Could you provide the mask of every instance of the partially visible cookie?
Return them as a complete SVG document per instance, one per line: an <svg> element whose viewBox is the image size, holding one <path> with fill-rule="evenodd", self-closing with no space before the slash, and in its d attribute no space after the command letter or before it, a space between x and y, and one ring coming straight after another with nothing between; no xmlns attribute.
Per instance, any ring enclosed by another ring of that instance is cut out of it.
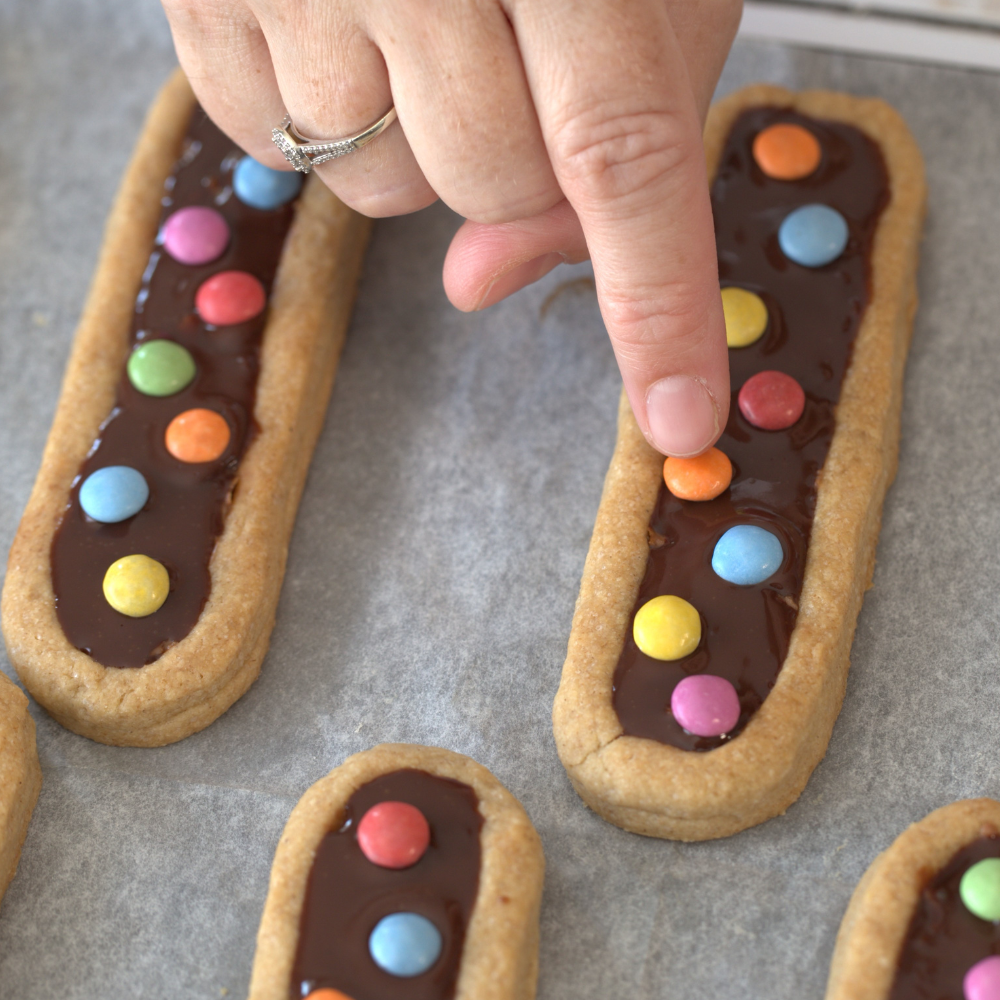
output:
<svg viewBox="0 0 1000 1000"><path fill-rule="evenodd" d="M0 673L0 899L14 876L33 810L41 788L42 778L36 747L35 726L28 710L28 698L4 675Z"/></svg>
<svg viewBox="0 0 1000 1000"><path fill-rule="evenodd" d="M351 757L308 790L292 812L277 849L258 937L249 1000L287 1000L292 995L324 1000L453 996L458 1000L531 1000L535 994L538 960L539 912L544 872L542 844L521 804L483 767L467 757L442 749L403 744L384 744Z"/></svg>
<svg viewBox="0 0 1000 1000"><path fill-rule="evenodd" d="M983 798L956 802L935 811L906 830L873 861L854 892L838 932L825 1000L886 1000L917 996L964 1000L990 1000L1000 994L1000 884L1000 802ZM985 983L991 983L994 992L982 992Z"/></svg>

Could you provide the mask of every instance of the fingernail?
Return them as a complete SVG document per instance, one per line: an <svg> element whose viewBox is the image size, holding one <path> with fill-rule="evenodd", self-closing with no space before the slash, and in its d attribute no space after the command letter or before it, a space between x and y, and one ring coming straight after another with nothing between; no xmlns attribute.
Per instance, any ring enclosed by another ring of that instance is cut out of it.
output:
<svg viewBox="0 0 1000 1000"><path fill-rule="evenodd" d="M648 428L653 445L664 454L676 457L690 457L700 454L712 444L719 432L719 418L715 402L707 387L701 380L685 375L676 375L659 380L650 387L646 396Z"/></svg>
<svg viewBox="0 0 1000 1000"><path fill-rule="evenodd" d="M566 261L566 256L558 252L551 252L525 262L498 276L487 286L475 308L477 310L485 309L518 290L536 281L560 264Z"/></svg>

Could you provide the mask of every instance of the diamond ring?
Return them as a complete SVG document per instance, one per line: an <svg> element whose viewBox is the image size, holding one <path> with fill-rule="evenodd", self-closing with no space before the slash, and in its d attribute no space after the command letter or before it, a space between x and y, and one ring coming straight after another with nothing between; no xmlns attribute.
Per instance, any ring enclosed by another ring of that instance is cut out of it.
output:
<svg viewBox="0 0 1000 1000"><path fill-rule="evenodd" d="M300 134L293 125L290 116L286 116L279 127L272 130L272 139L295 170L308 174L314 166L338 158L360 149L375 138L397 118L396 110L393 106L384 116L367 128L355 135L336 140L326 141L311 140Z"/></svg>

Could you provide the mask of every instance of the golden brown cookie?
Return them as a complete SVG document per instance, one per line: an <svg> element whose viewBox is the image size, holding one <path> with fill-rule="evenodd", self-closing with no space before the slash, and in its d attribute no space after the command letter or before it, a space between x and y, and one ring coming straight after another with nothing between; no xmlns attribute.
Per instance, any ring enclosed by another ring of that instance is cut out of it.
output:
<svg viewBox="0 0 1000 1000"><path fill-rule="evenodd" d="M28 698L4 675L0 673L0 899L14 876L33 810L41 788L42 778L36 747L35 726L28 710Z"/></svg>
<svg viewBox="0 0 1000 1000"><path fill-rule="evenodd" d="M1000 802L984 798L959 801L934 811L902 833L887 850L876 857L857 886L841 924L831 965L825 1000L886 1000L893 985L906 937L923 892L935 875L942 871L962 849L984 837L996 839L1000 833ZM983 944L987 955L989 944L987 939Z"/></svg>
<svg viewBox="0 0 1000 1000"><path fill-rule="evenodd" d="M235 491L210 562L211 590L198 620L187 636L148 665L129 670L105 666L67 641L56 614L49 554L76 476L111 409L128 352L131 319L158 226L164 182L174 166L195 102L187 81L179 70L163 89L150 112L110 216L95 278L78 328L42 465L9 556L2 606L3 630L10 658L29 692L65 727L98 741L116 745L157 746L173 742L207 726L237 700L257 677L273 625L295 513L332 384L356 289L370 223L341 204L321 183L311 177L301 196L276 276L263 337L254 418L259 429L240 463Z"/></svg>
<svg viewBox="0 0 1000 1000"><path fill-rule="evenodd" d="M318 853L362 870L370 888L331 898L330 905L357 933L346 932L352 951L333 968L359 963L359 974L391 987L400 982L377 968L366 950L368 936L382 915L408 909L407 900L428 898L445 913L455 913L458 905L446 898L434 903L439 893L434 882L424 881L460 862L449 846L455 831L447 831L416 793L409 797L423 808L430 821L430 849L413 866L399 871L379 869L361 852L356 831L370 803L348 817L347 807L352 798L370 784L369 797L382 801L376 779L396 781L396 801L404 800L414 771L445 780L444 794L468 795L479 831L478 888L452 972L448 973L449 949L456 936L452 916L440 957L427 973L412 981L429 990L425 979L445 983L457 968L455 1000L530 1000L535 994L538 964L539 914L545 864L540 840L522 806L484 767L467 757L442 749L403 744L384 744L352 756L309 789L292 812L277 848L258 937L249 1000L288 1000L293 983L307 885ZM335 982L312 980L315 989L338 989L349 996L349 980L339 973ZM331 888L347 880L328 880Z"/></svg>
<svg viewBox="0 0 1000 1000"><path fill-rule="evenodd" d="M708 171L714 177L729 130L742 111L757 107L790 108L814 118L849 123L876 141L888 170L890 201L879 219L871 253L871 298L859 330L836 412L836 428L821 477L797 618L787 654L772 691L738 737L710 752L692 752L624 733L612 701L612 678L624 644L649 553L647 529L662 480L662 457L643 440L624 396L620 402L618 440L606 481L583 577L553 717L558 753L583 801L607 820L639 834L691 841L727 836L779 814L796 800L826 749L844 694L852 638L864 591L871 582L883 498L896 469L903 372L916 304L915 276L925 200L923 164L918 147L899 115L884 102L821 91L796 93L760 84L732 95L712 107L705 134Z"/></svg>

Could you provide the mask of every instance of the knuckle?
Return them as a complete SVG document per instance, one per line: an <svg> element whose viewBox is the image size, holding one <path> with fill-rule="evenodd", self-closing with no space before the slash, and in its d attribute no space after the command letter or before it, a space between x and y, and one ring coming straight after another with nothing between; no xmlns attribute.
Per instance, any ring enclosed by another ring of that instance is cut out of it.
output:
<svg viewBox="0 0 1000 1000"><path fill-rule="evenodd" d="M564 186L574 190L578 197L599 203L628 199L657 179L669 174L700 153L697 142L692 140L689 129L680 115L668 110L643 110L623 109L604 104L569 113L553 132L553 159Z"/></svg>
<svg viewBox="0 0 1000 1000"><path fill-rule="evenodd" d="M640 354L669 342L673 354L682 357L699 352L709 329L709 316L705 313L703 290L679 284L666 287L648 288L630 288L627 293L602 291L602 310L618 350Z"/></svg>

